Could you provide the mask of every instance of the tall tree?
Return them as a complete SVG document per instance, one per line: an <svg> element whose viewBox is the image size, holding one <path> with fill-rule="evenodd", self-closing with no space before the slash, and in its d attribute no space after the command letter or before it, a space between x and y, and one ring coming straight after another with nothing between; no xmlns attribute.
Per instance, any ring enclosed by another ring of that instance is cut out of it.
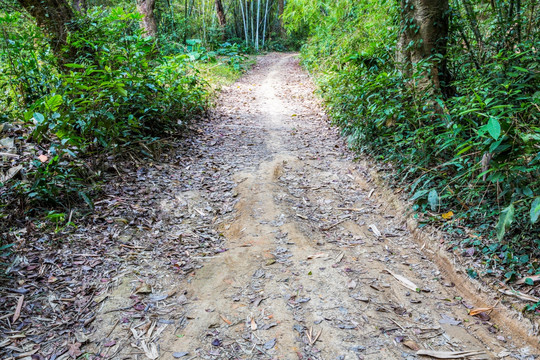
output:
<svg viewBox="0 0 540 360"><path fill-rule="evenodd" d="M429 74L425 74L424 80L420 84L422 91L430 87L436 92L443 90L441 83L447 85L450 81L446 61L446 51L449 27L449 5L448 0L401 0L401 11L402 15L401 22L401 32L398 44L398 58L403 65L404 70L409 76L416 64L431 57L432 65Z"/></svg>
<svg viewBox="0 0 540 360"><path fill-rule="evenodd" d="M215 0L215 4L217 16L220 27L224 28L226 25L226 19L224 9L221 0Z"/></svg>
<svg viewBox="0 0 540 360"><path fill-rule="evenodd" d="M73 62L77 55L77 50L67 44L68 34L79 29L76 22L74 12L66 0L18 0L19 4L34 18L37 24L45 33L48 36L52 51L56 54L61 63L66 63Z"/></svg>
<svg viewBox="0 0 540 360"><path fill-rule="evenodd" d="M141 25L146 35L150 37L155 37L157 33L157 25L156 20L154 14L155 4L155 0L137 0L137 10L143 17Z"/></svg>
<svg viewBox="0 0 540 360"><path fill-rule="evenodd" d="M221 0L215 0L215 4L217 16L222 35L222 39L224 40L225 39L225 35L226 19L224 9Z"/></svg>
<svg viewBox="0 0 540 360"><path fill-rule="evenodd" d="M283 23L284 4L284 0L278 0L278 15L279 33L282 35L286 34L284 28Z"/></svg>

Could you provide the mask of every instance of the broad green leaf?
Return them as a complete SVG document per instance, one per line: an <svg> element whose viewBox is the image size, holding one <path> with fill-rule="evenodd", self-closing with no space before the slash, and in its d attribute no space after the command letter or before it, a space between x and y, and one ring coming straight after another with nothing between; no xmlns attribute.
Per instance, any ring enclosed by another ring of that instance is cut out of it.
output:
<svg viewBox="0 0 540 360"><path fill-rule="evenodd" d="M439 197L437 191L434 189L430 191L428 195L428 202L430 206L432 211L436 211L438 205L439 199Z"/></svg>
<svg viewBox="0 0 540 360"><path fill-rule="evenodd" d="M78 64L72 63L68 63L70 64L64 64L65 67L70 68L85 68L85 66Z"/></svg>
<svg viewBox="0 0 540 360"><path fill-rule="evenodd" d="M57 94L47 99L46 104L49 109L49 110L53 111L53 112L57 110L60 105L62 105L63 101L62 97L61 96Z"/></svg>
<svg viewBox="0 0 540 360"><path fill-rule="evenodd" d="M122 96L126 97L128 94L126 90L121 86L117 85L116 88L119 94Z"/></svg>
<svg viewBox="0 0 540 360"><path fill-rule="evenodd" d="M513 66L514 69L524 72L529 72L529 70L522 67L517 66Z"/></svg>
<svg viewBox="0 0 540 360"><path fill-rule="evenodd" d="M41 113L36 112L32 114L34 119L38 124L44 122L45 118L44 117Z"/></svg>
<svg viewBox="0 0 540 360"><path fill-rule="evenodd" d="M490 135L496 140L500 137L501 131L501 127L499 121L495 118L491 117L489 121L488 120L487 128Z"/></svg>
<svg viewBox="0 0 540 360"><path fill-rule="evenodd" d="M427 193L428 193L428 190L419 190L412 196L410 200L413 201L417 200L417 199L422 197L423 196Z"/></svg>
<svg viewBox="0 0 540 360"><path fill-rule="evenodd" d="M530 213L530 219L533 224L537 221L540 215L540 197L537 197L533 202L531 206Z"/></svg>
<svg viewBox="0 0 540 360"><path fill-rule="evenodd" d="M513 204L511 204L511 205L504 209L502 211L500 215L499 220L496 226L496 231L498 240L500 241L502 240L504 236L506 231L513 221L514 219L514 213L515 209Z"/></svg>

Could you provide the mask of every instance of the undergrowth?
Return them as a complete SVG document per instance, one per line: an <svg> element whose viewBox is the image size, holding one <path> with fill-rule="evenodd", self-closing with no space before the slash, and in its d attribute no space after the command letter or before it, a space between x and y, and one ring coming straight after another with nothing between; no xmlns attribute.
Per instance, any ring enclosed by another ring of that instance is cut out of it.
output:
<svg viewBox="0 0 540 360"><path fill-rule="evenodd" d="M94 197L99 193L104 171L114 158L122 158L123 153L136 151L142 156L151 157L161 138L175 136L191 121L204 113L220 85L233 81L247 66L242 47L231 43L220 44L212 51L205 48L198 39L188 39L186 46L174 47L166 42L162 45L151 38L145 37L139 25L141 16L132 9L120 7L91 9L79 22L80 31L72 33L68 41L70 46L79 50L80 55L74 63L59 64L43 33L22 14L14 12L0 15L0 25L4 31L4 41L0 48L0 61L3 70L0 74L0 129L2 141L0 152L4 153L0 176L0 234L6 234L9 226L23 227L29 216L50 214L51 209L64 216L74 208L91 210ZM10 242L3 238L0 246Z"/></svg>
<svg viewBox="0 0 540 360"><path fill-rule="evenodd" d="M315 2L311 8L291 5L285 19L293 28L308 25L311 29L310 37L301 54L303 63L314 75L333 121L342 128L351 146L359 152L371 155L391 167L387 178L409 193L421 223L434 224L457 235L456 249L474 248L473 254L484 264L481 273L501 276L508 281L524 275L540 273L540 233L538 218L540 211L540 75L540 66L538 17L534 18L528 36L522 35L519 41L501 31L502 21L494 14L485 11L481 28L487 36L482 55L464 48L463 36L471 36L472 29L461 17L457 2L453 2L451 36L447 59L452 77L450 96L434 96L432 92L418 92L418 84L430 68L421 62L410 77L404 76L396 59L396 44L399 33L399 7L391 3L341 0L337 7L325 1ZM476 276L476 270L471 269L471 275ZM503 47L504 41L513 43Z"/></svg>

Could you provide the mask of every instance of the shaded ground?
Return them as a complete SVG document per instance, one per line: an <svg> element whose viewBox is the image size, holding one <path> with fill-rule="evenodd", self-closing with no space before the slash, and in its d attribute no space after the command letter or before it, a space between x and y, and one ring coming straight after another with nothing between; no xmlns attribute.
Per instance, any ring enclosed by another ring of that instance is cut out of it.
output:
<svg viewBox="0 0 540 360"><path fill-rule="evenodd" d="M223 91L214 114L174 150L163 154L160 162L143 164L134 169L116 167L126 178L106 190L111 196L98 204L92 227L77 230L72 243L64 244L63 257L44 262L38 259L39 245L34 245L36 267L43 266L39 280L46 290L39 292L23 283L5 302L14 306L21 294L40 299L43 315L38 316L60 325L65 332L40 339L30 337L34 328L48 327L47 320L37 320L36 309L22 308L21 317L1 344L53 358L67 358L86 353L90 358L137 359L415 359L416 349L482 351L476 358L504 358L533 359L538 352L505 329L505 324L491 322L489 315L470 317L467 309L480 306L462 295L425 254L406 229L404 215L385 197L370 176L370 169L354 161L335 128L329 127L308 75L302 71L294 54L270 54L260 58L257 67L240 81ZM15 271L32 271L33 258L25 258ZM59 297L50 289L63 284L65 297ZM24 337L13 337L25 330ZM82 279L95 280L86 284Z"/></svg>

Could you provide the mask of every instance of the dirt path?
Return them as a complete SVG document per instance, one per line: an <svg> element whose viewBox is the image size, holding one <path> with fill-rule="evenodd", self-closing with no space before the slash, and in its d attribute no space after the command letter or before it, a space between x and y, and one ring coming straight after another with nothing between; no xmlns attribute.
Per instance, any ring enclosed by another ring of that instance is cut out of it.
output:
<svg viewBox="0 0 540 360"><path fill-rule="evenodd" d="M498 324L467 315L467 307L479 306L462 297L425 256L405 228L404 218L383 196L370 177L369 170L355 162L335 129L329 127L308 75L299 68L297 57L290 54L270 54L260 58L256 68L234 85L224 90L211 118L189 152L179 152L176 168L165 164L157 170L168 182L154 187L160 210L151 231L123 229L119 236L131 245L130 264L116 276L96 321L98 331L87 340L85 351L113 358L142 358L221 359L415 359L416 348L451 351L480 349L485 353L475 358L532 358L536 350L523 346ZM417 292L406 287L393 274L410 279L421 291ZM198 261L182 272L190 264L189 255ZM188 246L195 237L198 245Z"/></svg>

